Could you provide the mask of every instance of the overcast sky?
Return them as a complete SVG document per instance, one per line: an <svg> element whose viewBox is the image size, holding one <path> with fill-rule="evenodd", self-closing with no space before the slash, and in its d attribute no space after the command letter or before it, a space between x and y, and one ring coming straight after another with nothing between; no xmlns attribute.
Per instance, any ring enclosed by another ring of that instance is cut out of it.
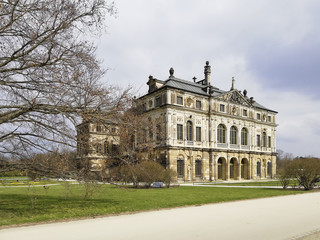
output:
<svg viewBox="0 0 320 240"><path fill-rule="evenodd" d="M278 111L277 148L298 157L311 155L320 157L320 56L320 0L169 0L115 0L118 11L117 18L107 18L108 32L99 40L98 57L103 60L104 67L109 69L103 81L123 87L133 86L137 96L147 93L147 82L149 74L161 80L168 79L170 66L174 68L176 77L192 81L194 76L202 80L205 61L209 60L212 67L212 84L223 90L230 90L231 80L235 76L235 87L239 90L247 89L249 97L253 97L259 103L271 109Z"/></svg>

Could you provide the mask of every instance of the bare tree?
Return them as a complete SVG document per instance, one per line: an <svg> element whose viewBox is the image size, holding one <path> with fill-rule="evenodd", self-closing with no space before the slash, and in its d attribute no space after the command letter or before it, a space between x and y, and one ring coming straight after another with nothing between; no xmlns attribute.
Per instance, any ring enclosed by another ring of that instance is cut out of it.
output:
<svg viewBox="0 0 320 240"><path fill-rule="evenodd" d="M292 173L293 176L298 180L300 185L304 187L305 190L311 190L314 188L316 181L317 183L320 179L320 159L316 158L296 158L290 163L289 168Z"/></svg>
<svg viewBox="0 0 320 240"><path fill-rule="evenodd" d="M105 28L105 17L114 14L115 9L113 4L108 4L103 0L82 1L74 0L0 0L0 153L24 157L30 152L39 151L49 151L57 148L57 143L72 147L76 147L75 126L83 119L89 119L102 114L104 118L114 116L119 110L122 94L114 94L114 90L99 83L99 79L105 73L95 55L96 48L90 38L94 34L98 37Z"/></svg>
<svg viewBox="0 0 320 240"><path fill-rule="evenodd" d="M283 188L287 188L290 180L294 179L298 181L300 186L303 186L305 190L312 190L316 183L320 181L320 159L316 158L296 158L292 160L282 160L280 167L279 167L277 175L282 184Z"/></svg>

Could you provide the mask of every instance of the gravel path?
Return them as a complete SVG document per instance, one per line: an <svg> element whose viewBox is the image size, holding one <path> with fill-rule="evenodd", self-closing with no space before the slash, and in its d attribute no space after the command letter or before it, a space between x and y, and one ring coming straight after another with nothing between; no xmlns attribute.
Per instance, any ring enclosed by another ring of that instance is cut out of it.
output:
<svg viewBox="0 0 320 240"><path fill-rule="evenodd" d="M210 240L215 239L222 240L226 239L247 240L272 240L303 239L307 240L318 239L320 230L320 192L252 200L239 201L217 204L213 204L156 211L145 212L134 214L83 220L6 229L0 230L0 240L14 240L18 239L29 240L54 240L71 240L75 239L80 240L107 240L150 239L154 240L173 239L185 240L192 239Z"/></svg>

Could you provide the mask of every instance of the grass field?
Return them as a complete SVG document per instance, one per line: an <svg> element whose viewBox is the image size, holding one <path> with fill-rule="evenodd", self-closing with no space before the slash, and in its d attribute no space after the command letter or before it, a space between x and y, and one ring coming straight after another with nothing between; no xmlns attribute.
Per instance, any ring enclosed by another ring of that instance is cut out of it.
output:
<svg viewBox="0 0 320 240"><path fill-rule="evenodd" d="M235 182L225 183L227 182L220 183L218 182L214 184L209 184L212 185L223 185L246 186L277 186L281 187L282 186L280 181L259 181L255 182L249 181L247 182ZM294 180L291 180L289 184L289 186L296 186L298 185L298 181Z"/></svg>
<svg viewBox="0 0 320 240"><path fill-rule="evenodd" d="M65 183L57 186L50 186L46 188L34 186L26 187L0 187L0 226L16 225L28 223L34 223L82 218L88 218L98 216L133 212L192 205L197 205L247 199L271 197L275 196L301 193L304 191L275 189L254 189L232 188L221 188L187 187L155 189L143 189L121 188L111 185L94 185L94 195L88 199L84 199L85 185L73 185Z"/></svg>

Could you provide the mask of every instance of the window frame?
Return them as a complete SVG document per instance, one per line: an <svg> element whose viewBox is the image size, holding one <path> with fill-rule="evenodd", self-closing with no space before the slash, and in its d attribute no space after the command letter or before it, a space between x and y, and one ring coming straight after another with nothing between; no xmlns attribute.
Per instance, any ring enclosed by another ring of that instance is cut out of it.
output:
<svg viewBox="0 0 320 240"><path fill-rule="evenodd" d="M161 97L159 96L155 98L155 107L159 107L161 104Z"/></svg>
<svg viewBox="0 0 320 240"><path fill-rule="evenodd" d="M196 109L202 109L202 102L200 100L196 100Z"/></svg>
<svg viewBox="0 0 320 240"><path fill-rule="evenodd" d="M267 116L267 121L271 123L272 122L272 118L269 114L269 116Z"/></svg>
<svg viewBox="0 0 320 240"><path fill-rule="evenodd" d="M188 120L187 122L186 131L186 135L187 141L193 141L193 125L192 121Z"/></svg>
<svg viewBox="0 0 320 240"><path fill-rule="evenodd" d="M244 127L244 128L241 129L241 145L246 146L248 145L248 129Z"/></svg>
<svg viewBox="0 0 320 240"><path fill-rule="evenodd" d="M237 135L238 131L237 127L233 126L230 128L230 144L236 145L237 143Z"/></svg>
<svg viewBox="0 0 320 240"><path fill-rule="evenodd" d="M177 140L183 140L183 125L181 124L177 124Z"/></svg>
<svg viewBox="0 0 320 240"><path fill-rule="evenodd" d="M196 141L199 141L200 143L201 139L201 127L198 127L197 125L196 130Z"/></svg>
<svg viewBox="0 0 320 240"><path fill-rule="evenodd" d="M162 140L161 135L161 126L159 123L156 127L157 135L156 134L156 139L157 141L161 141Z"/></svg>
<svg viewBox="0 0 320 240"><path fill-rule="evenodd" d="M262 137L262 145L263 147L267 147L267 136L266 132L263 132Z"/></svg>
<svg viewBox="0 0 320 240"><path fill-rule="evenodd" d="M261 135L259 134L257 134L257 146L260 147L261 147Z"/></svg>
<svg viewBox="0 0 320 240"><path fill-rule="evenodd" d="M183 97L181 96L177 96L176 100L178 105L183 105Z"/></svg>
<svg viewBox="0 0 320 240"><path fill-rule="evenodd" d="M268 136L268 147L271 148L272 141L271 136Z"/></svg>
<svg viewBox="0 0 320 240"><path fill-rule="evenodd" d="M261 120L261 113L257 113L256 116L257 120Z"/></svg>
<svg viewBox="0 0 320 240"><path fill-rule="evenodd" d="M195 162L195 177L200 178L202 177L202 163L201 159L196 159Z"/></svg>
<svg viewBox="0 0 320 240"><path fill-rule="evenodd" d="M243 116L246 117L248 116L248 110L247 109L243 109Z"/></svg>
<svg viewBox="0 0 320 240"><path fill-rule="evenodd" d="M217 142L220 143L226 143L226 126L222 124L219 124L217 130Z"/></svg>
<svg viewBox="0 0 320 240"><path fill-rule="evenodd" d="M178 159L177 162L177 178L184 178L184 171L185 173L184 168L184 159Z"/></svg>
<svg viewBox="0 0 320 240"><path fill-rule="evenodd" d="M219 104L219 111L221 112L225 112L225 104Z"/></svg>

